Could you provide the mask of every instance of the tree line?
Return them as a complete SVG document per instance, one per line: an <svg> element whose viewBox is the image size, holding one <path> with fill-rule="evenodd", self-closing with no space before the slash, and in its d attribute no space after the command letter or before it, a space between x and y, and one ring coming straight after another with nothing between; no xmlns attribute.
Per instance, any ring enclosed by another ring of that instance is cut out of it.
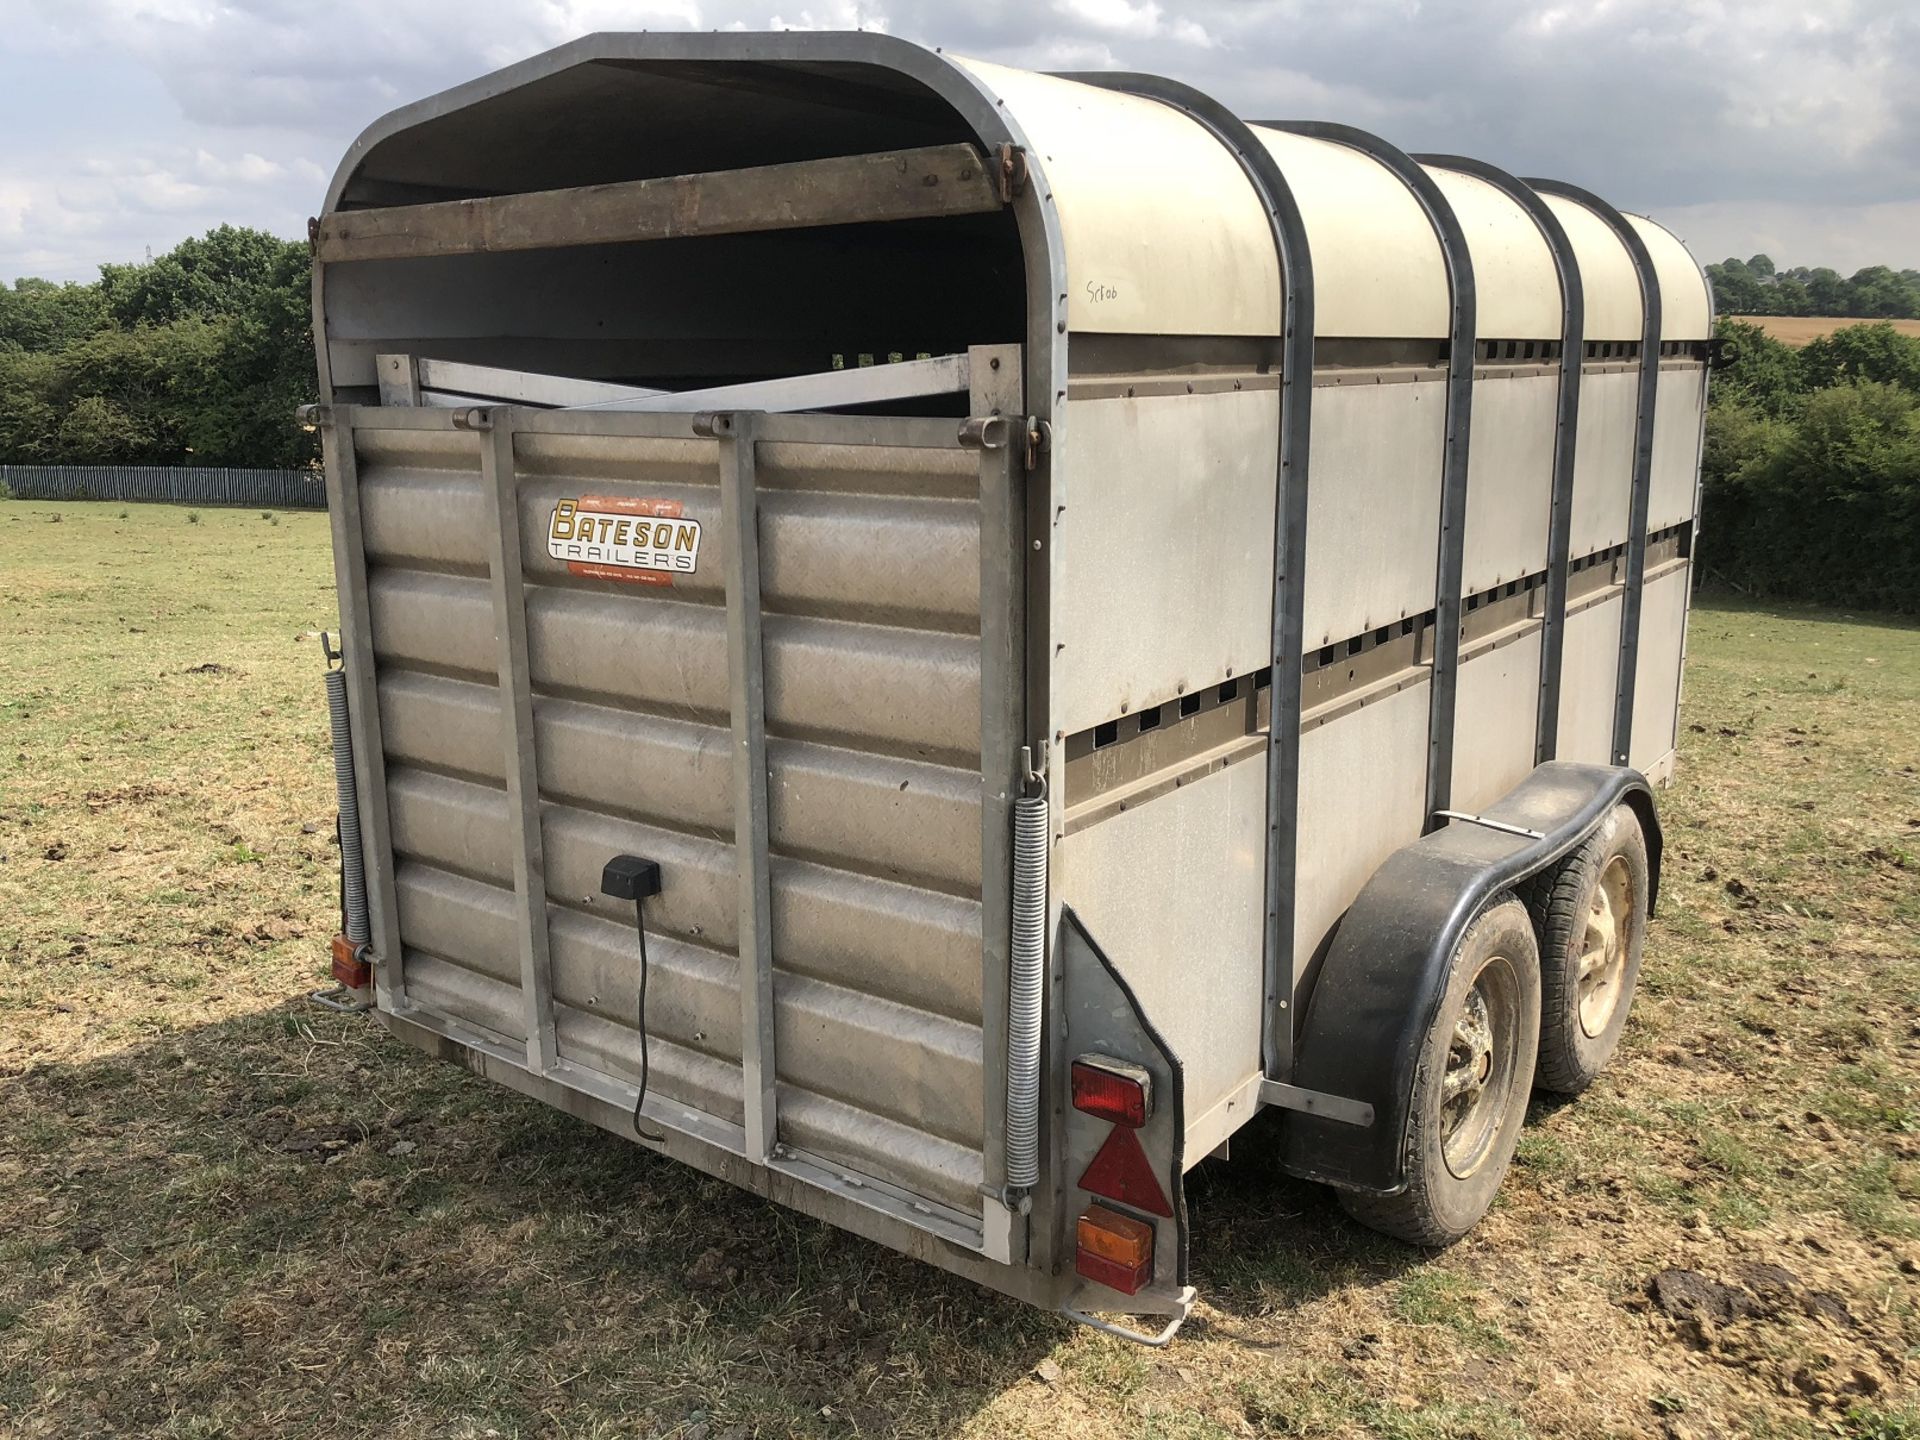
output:
<svg viewBox="0 0 1920 1440"><path fill-rule="evenodd" d="M316 398L308 247L251 229L223 225L144 263L104 266L95 282L59 284L31 277L0 288L0 462L47 464L217 465L296 468L315 463L315 441L292 422L295 408Z"/></svg>
<svg viewBox="0 0 1920 1440"><path fill-rule="evenodd" d="M1776 271L1766 256L1708 267L1734 358L1713 374L1703 462L1702 568L1709 576L1754 593L1908 611L1920 610L1920 340L1883 323L1846 327L1796 350L1731 316L1749 312L1887 316L1920 315L1920 272L1871 267L1846 280L1829 270ZM315 398L308 248L255 230L224 225L141 264L103 266L99 280L85 284L26 279L0 288L0 462L61 464L193 464L299 468L317 462L314 438L292 423L294 409Z"/></svg>
<svg viewBox="0 0 1920 1440"><path fill-rule="evenodd" d="M1920 337L1903 335L1887 322L1845 326L1795 351L1750 323L1724 318L1717 323L1733 358L1712 376L1703 458L1702 567L1707 576L1753 594L1909 612L1920 611Z"/></svg>
<svg viewBox="0 0 1920 1440"><path fill-rule="evenodd" d="M1920 318L1920 269L1895 270L1883 265L1866 267L1847 278L1827 267L1796 267L1782 271L1763 253L1743 261L1733 257L1704 267L1712 283L1717 311L1722 315L1762 315L1889 319Z"/></svg>

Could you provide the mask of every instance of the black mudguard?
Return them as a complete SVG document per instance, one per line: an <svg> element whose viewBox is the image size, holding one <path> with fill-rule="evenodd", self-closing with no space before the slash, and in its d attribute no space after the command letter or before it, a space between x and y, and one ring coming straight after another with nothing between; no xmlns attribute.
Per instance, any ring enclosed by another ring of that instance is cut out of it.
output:
<svg viewBox="0 0 1920 1440"><path fill-rule="evenodd" d="M1414 1076L1421 1044L1442 999L1448 968L1461 934L1486 902L1574 851L1622 800L1634 806L1645 832L1650 866L1650 908L1658 893L1662 841L1650 785L1637 770L1555 761L1544 763L1481 818L1536 834L1516 833L1458 819L1402 848L1381 865L1341 922L1310 995L1296 1051L1295 1085L1373 1104L1376 1123L1365 1129L1298 1112L1288 1112L1283 1154L1290 1173L1344 1188L1387 1195L1403 1190L1405 1144Z"/></svg>

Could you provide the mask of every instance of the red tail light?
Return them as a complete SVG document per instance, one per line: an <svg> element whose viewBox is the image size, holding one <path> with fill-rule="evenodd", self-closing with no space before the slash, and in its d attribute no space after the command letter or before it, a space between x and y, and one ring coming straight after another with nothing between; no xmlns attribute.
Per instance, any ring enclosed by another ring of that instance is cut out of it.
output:
<svg viewBox="0 0 1920 1440"><path fill-rule="evenodd" d="M1072 1104L1076 1110L1131 1128L1143 1127L1151 1113L1151 1076L1144 1068L1100 1055L1083 1055L1072 1063L1070 1075Z"/></svg>

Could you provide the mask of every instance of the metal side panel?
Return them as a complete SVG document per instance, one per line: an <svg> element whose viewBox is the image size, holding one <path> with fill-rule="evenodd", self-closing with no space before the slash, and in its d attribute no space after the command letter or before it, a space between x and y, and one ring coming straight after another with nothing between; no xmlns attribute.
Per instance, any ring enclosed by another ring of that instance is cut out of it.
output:
<svg viewBox="0 0 1920 1440"><path fill-rule="evenodd" d="M1201 1116L1260 1071L1262 1018L1253 1000L1263 989L1265 746L1241 746L1232 761L1163 794L1067 834L1054 853L1054 895L1080 915L1092 933L1108 937L1108 957L1185 1065L1188 1118Z"/></svg>
<svg viewBox="0 0 1920 1440"><path fill-rule="evenodd" d="M1472 595L1516 579L1541 573L1547 568L1548 525L1552 492L1559 378L1556 368L1552 373L1505 376L1498 373L1475 380L1472 443L1469 461L1462 595Z"/></svg>
<svg viewBox="0 0 1920 1440"><path fill-rule="evenodd" d="M1424 681L1390 693L1307 731L1302 737L1296 951L1302 958L1302 977L1311 982L1310 959L1319 955L1336 923L1387 855L1420 836L1424 830L1429 689Z"/></svg>
<svg viewBox="0 0 1920 1440"><path fill-rule="evenodd" d="M1072 734L1134 709L1262 668L1269 660L1278 391L1265 390L1131 398L1123 396L1067 402L1073 445L1061 457L1065 506L1057 524L1053 672L1056 726Z"/></svg>
<svg viewBox="0 0 1920 1440"><path fill-rule="evenodd" d="M1447 392L1441 376L1432 381L1388 384L1318 385L1314 389L1307 530L1310 539L1305 572L1304 643L1308 651L1434 608Z"/></svg>
<svg viewBox="0 0 1920 1440"><path fill-rule="evenodd" d="M1588 367L1582 374L1572 505L1570 555L1576 559L1628 540L1636 429L1638 373L1632 368L1602 372Z"/></svg>
<svg viewBox="0 0 1920 1440"><path fill-rule="evenodd" d="M1675 747L1682 651L1691 581L1691 566L1683 563L1647 579L1644 592L1630 752L1632 767L1650 774Z"/></svg>
<svg viewBox="0 0 1920 1440"><path fill-rule="evenodd" d="M1658 380L1658 397L1655 409L1648 532L1657 532L1694 518L1696 482L1698 478L1701 416L1704 403L1705 367L1697 363L1678 368L1662 367Z"/></svg>
<svg viewBox="0 0 1920 1440"><path fill-rule="evenodd" d="M1559 720L1558 759L1597 765L1611 764L1615 699L1623 602L1618 593L1601 602L1569 614L1566 624Z"/></svg>
<svg viewBox="0 0 1920 1440"><path fill-rule="evenodd" d="M947 1235L982 1235L982 1186L1000 1132L985 1057L1004 1055L1004 1013L988 1014L989 976L1003 963L1007 853L983 864L982 733L1006 750L1012 729L983 704L981 595L983 566L981 456L960 447L959 423L829 416L723 417L701 434L693 416L614 416L496 409L481 413L356 409L337 412L351 428L367 580L364 614L350 617L373 659L388 822L369 850L392 870L401 1020L523 1066L531 1082L630 1107L642 1074L633 907L600 894L601 868L619 853L658 860L665 888L648 902L647 1122L732 1148L744 1162L821 1173L839 1193ZM994 696L1018 692L996 671Z"/></svg>
<svg viewBox="0 0 1920 1440"><path fill-rule="evenodd" d="M1499 800L1534 769L1541 631L1537 626L1468 658L1460 671L1457 726L1460 742L1455 748L1451 808L1473 813Z"/></svg>

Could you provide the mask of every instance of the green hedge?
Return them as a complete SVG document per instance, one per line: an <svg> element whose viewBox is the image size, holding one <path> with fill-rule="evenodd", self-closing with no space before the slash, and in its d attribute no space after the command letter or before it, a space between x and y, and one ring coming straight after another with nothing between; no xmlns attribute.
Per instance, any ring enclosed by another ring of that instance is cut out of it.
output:
<svg viewBox="0 0 1920 1440"><path fill-rule="evenodd" d="M1735 363L1715 376L1703 458L1703 508L1700 561L1706 576L1753 594L1895 611L1920 611L1920 341L1883 324L1850 327L1796 351L1737 321L1722 321L1721 331L1738 349Z"/></svg>

